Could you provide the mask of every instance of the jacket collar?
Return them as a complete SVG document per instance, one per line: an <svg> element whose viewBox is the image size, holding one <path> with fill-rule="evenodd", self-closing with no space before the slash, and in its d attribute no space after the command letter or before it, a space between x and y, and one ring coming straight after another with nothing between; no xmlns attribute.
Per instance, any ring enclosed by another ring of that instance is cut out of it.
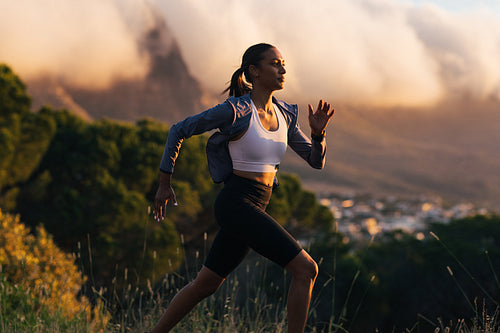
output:
<svg viewBox="0 0 500 333"><path fill-rule="evenodd" d="M296 107L293 105L288 104L281 100L276 98L275 96L272 96L272 102L278 106L282 112L284 112L288 113L292 115L296 115L297 112L295 111ZM251 103L250 93L245 94L239 97L239 98L242 103L249 106Z"/></svg>

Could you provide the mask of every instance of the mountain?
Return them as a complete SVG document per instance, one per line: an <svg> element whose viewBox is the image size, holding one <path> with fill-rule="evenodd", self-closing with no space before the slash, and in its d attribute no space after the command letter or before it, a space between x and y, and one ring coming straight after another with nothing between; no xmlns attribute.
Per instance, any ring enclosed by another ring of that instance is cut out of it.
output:
<svg viewBox="0 0 500 333"><path fill-rule="evenodd" d="M328 146L327 164L324 171L313 170L291 152L286 153L281 170L298 173L307 187L318 192L352 192L413 197L423 195L441 196L446 200L470 201L491 208L500 209L500 151L497 146L500 141L498 100L479 102L464 95L459 95L429 110L410 110L399 108L380 110L342 105L336 105L336 114L327 134ZM118 81L107 90L87 90L66 85L54 78L42 78L27 82L29 92L33 97L35 108L43 104L51 104L57 108L67 108L89 119L107 118L129 121L150 117L171 124L216 103L221 97L207 94L189 71L178 47L162 17L156 15L156 24L142 37L140 44L151 57L151 70L143 80ZM307 107L301 105L301 124L307 133Z"/></svg>
<svg viewBox="0 0 500 333"><path fill-rule="evenodd" d="M144 79L128 80L117 81L108 89L99 90L74 87L52 77L44 77L33 80L27 82L29 94L33 96L33 103L35 109L44 104L50 105L56 108L66 108L74 111L83 117L89 119L109 118L118 120L131 121L146 117L151 117L169 123L175 122L198 111L203 107L202 100L207 97L196 80L189 72L177 44L173 38L163 18L151 8L151 15L155 18L155 23L141 38L138 45L149 55L151 64L150 71Z"/></svg>

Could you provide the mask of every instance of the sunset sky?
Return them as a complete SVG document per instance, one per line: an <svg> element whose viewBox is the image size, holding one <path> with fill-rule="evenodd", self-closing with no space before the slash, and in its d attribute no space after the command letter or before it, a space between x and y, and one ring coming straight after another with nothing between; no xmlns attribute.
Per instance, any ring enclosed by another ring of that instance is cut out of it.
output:
<svg viewBox="0 0 500 333"><path fill-rule="evenodd" d="M478 99L500 98L500 5L498 1L338 0L278 0L274 1L196 0L165 1L161 0L100 0L76 1L0 0L0 61L8 64L24 78L29 79L41 74L51 74L71 84L99 89L107 86L117 79L126 79L144 76L148 69L148 58L138 47L138 37L152 25L151 8L164 17L192 73L209 91L220 92L239 63L243 51L252 44L263 41L277 45L286 60L287 80L285 93L306 99L321 95L341 102L384 107L400 106L426 108L451 95L465 91ZM172 43L165 40L166 48Z"/></svg>

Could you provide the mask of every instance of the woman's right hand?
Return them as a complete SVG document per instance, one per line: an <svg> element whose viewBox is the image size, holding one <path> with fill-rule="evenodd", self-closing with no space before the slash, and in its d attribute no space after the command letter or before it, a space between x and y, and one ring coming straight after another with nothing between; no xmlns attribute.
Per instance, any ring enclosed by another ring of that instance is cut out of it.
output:
<svg viewBox="0 0 500 333"><path fill-rule="evenodd" d="M165 209L167 204L170 199L175 207L177 204L176 197L174 191L170 184L170 174L161 173L160 181L159 186L155 197L153 215L154 219L158 221L165 219Z"/></svg>

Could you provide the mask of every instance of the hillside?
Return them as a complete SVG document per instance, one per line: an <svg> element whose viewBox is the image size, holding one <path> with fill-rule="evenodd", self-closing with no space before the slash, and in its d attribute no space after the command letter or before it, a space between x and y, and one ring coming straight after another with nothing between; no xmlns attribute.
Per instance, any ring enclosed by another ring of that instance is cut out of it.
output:
<svg viewBox="0 0 500 333"><path fill-rule="evenodd" d="M477 204L496 209L500 209L500 152L498 148L500 133L496 127L500 120L500 115L496 109L497 103L481 104L462 98L453 103L443 104L434 110L422 111L394 110L386 111L340 107L333 125L328 134L328 161L324 174L304 172L298 160L288 154L287 162L292 170L301 174L308 185L322 191L328 191L332 188L341 192L351 190L373 194L406 196L413 197L420 195L437 195L446 200L471 201Z"/></svg>

